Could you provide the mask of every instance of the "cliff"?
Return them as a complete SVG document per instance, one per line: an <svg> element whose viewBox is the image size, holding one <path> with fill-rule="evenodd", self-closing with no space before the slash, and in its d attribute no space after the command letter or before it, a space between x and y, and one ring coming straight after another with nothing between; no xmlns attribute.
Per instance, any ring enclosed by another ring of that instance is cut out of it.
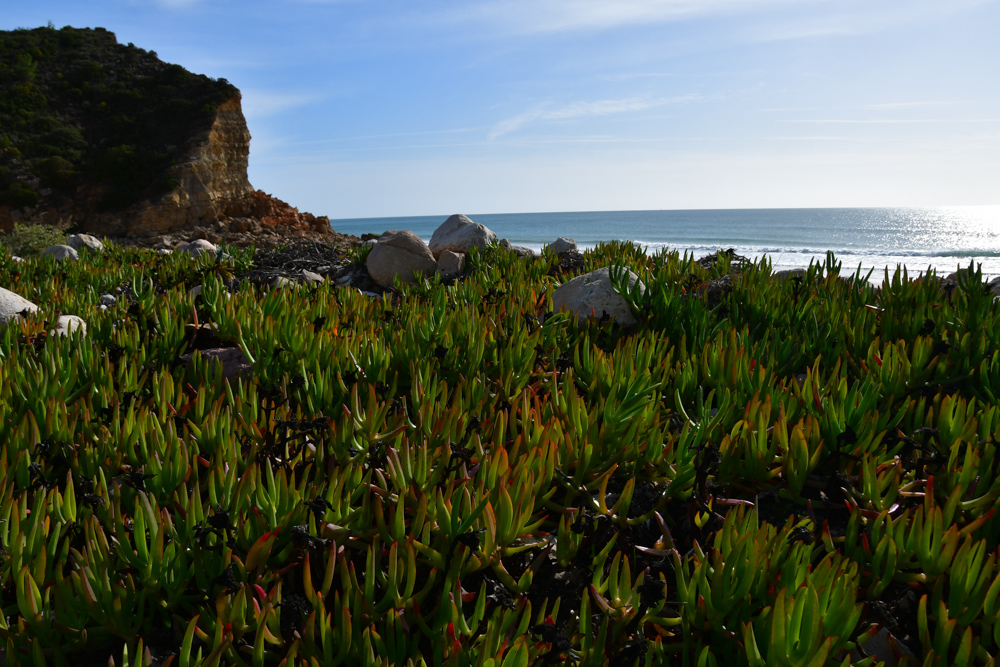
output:
<svg viewBox="0 0 1000 667"><path fill-rule="evenodd" d="M17 221L70 224L75 230L148 244L200 237L242 244L297 235L323 241L332 236L328 219L302 212L253 188L247 178L250 136L240 105L240 92L225 79L213 80L159 60L155 53L117 43L114 34L102 29L75 28L0 31L0 229L8 229Z"/></svg>

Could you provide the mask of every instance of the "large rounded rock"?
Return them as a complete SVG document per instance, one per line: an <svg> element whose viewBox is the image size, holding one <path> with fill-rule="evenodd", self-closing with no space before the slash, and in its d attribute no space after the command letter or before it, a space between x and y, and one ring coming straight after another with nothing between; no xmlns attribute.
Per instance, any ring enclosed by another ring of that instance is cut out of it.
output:
<svg viewBox="0 0 1000 667"><path fill-rule="evenodd" d="M85 249L96 252L103 250L104 246L102 242L94 236L87 234L71 234L67 240L67 245L77 250Z"/></svg>
<svg viewBox="0 0 1000 667"><path fill-rule="evenodd" d="M0 287L0 323L6 323L20 315L23 311L34 312L39 310L38 306L15 293Z"/></svg>
<svg viewBox="0 0 1000 667"><path fill-rule="evenodd" d="M578 250L575 242L572 238L564 237L559 237L556 241L546 246L548 250L557 255L566 252Z"/></svg>
<svg viewBox="0 0 1000 667"><path fill-rule="evenodd" d="M602 318L605 314L615 318L616 322L629 327L637 322L626 301L615 289L611 279L609 266L579 276L560 286L553 294L553 305L556 310L566 309L575 315L580 326L584 326L588 317ZM636 274L627 269L629 289L633 289L637 282L642 291L645 287Z"/></svg>
<svg viewBox="0 0 1000 667"><path fill-rule="evenodd" d="M75 329L81 329L84 336L86 336L87 329L85 321L80 317L73 315L60 315L55 328L50 331L50 335L66 336L71 334Z"/></svg>
<svg viewBox="0 0 1000 667"><path fill-rule="evenodd" d="M476 223L465 215L457 214L451 216L434 231L429 246L435 258L439 257L446 249L456 253L466 254L471 247L484 247L498 241L495 233L480 223ZM384 238L379 242L384 242Z"/></svg>
<svg viewBox="0 0 1000 667"><path fill-rule="evenodd" d="M391 288L395 277L398 276L402 282L414 282L418 271L427 277L436 271L438 265L429 247L415 234L409 231L388 231L383 234L378 243L369 253L366 260L366 266L369 274L374 281L383 288Z"/></svg>
<svg viewBox="0 0 1000 667"><path fill-rule="evenodd" d="M73 260L78 260L78 254L75 249L68 245L53 245L44 249L40 255L53 257L57 260L62 260L66 259Z"/></svg>

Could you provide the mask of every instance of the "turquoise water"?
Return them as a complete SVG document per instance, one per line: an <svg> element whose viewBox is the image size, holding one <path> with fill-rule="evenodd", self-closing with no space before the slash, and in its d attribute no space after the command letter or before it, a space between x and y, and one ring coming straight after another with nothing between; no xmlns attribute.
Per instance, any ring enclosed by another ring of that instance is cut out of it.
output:
<svg viewBox="0 0 1000 667"><path fill-rule="evenodd" d="M739 254L755 258L769 256L775 270L808 266L811 260L822 261L827 251L833 251L843 264L843 270L875 269L877 274L902 264L914 273L931 268L946 274L972 262L981 264L984 276L1000 276L1000 206L905 208L746 209L542 213L466 215L516 244L537 249L563 235L574 239L581 248L614 239L635 241L653 252L663 247L690 252L698 257L718 249L732 248ZM427 241L448 215L334 220L330 223L336 231L349 234L378 233L391 229L409 229Z"/></svg>

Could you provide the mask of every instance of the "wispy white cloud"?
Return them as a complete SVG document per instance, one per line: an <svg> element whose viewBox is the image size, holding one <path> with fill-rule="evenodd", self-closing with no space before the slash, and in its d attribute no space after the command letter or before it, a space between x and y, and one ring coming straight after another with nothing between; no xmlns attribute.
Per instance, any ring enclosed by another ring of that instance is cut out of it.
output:
<svg viewBox="0 0 1000 667"><path fill-rule="evenodd" d="M822 0L547 0L498 0L488 3L469 4L457 9L451 8L445 13L452 21L486 23L523 33L549 33L588 30L601 30L617 27L667 22L714 14L751 11L757 9L792 4L813 4Z"/></svg>
<svg viewBox="0 0 1000 667"><path fill-rule="evenodd" d="M700 99L696 94L671 98L648 98L636 97L591 101L581 101L559 107L542 105L497 123L488 133L488 140L493 141L502 136L516 131L531 123L538 121L559 121L577 119L586 117L603 116L643 111L675 102L684 102Z"/></svg>

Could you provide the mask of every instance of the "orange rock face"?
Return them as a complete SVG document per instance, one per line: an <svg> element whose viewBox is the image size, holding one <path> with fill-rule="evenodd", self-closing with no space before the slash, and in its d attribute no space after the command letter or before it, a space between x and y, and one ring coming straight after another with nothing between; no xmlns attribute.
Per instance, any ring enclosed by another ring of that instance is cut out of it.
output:
<svg viewBox="0 0 1000 667"><path fill-rule="evenodd" d="M197 238L204 238L215 243L228 242L240 245L274 245L289 237L329 243L356 240L334 233L330 228L329 219L302 212L286 203L254 188L248 180L247 171L251 137L241 108L240 97L237 96L219 105L214 121L209 131L192 139L186 160L170 168L166 176L179 184L173 190L157 198L136 204L123 211L97 212L94 205L101 193L80 191L70 209L32 212L24 220L51 223L75 220L83 232L141 245L160 245ZM7 227L22 217L0 210L0 227Z"/></svg>

